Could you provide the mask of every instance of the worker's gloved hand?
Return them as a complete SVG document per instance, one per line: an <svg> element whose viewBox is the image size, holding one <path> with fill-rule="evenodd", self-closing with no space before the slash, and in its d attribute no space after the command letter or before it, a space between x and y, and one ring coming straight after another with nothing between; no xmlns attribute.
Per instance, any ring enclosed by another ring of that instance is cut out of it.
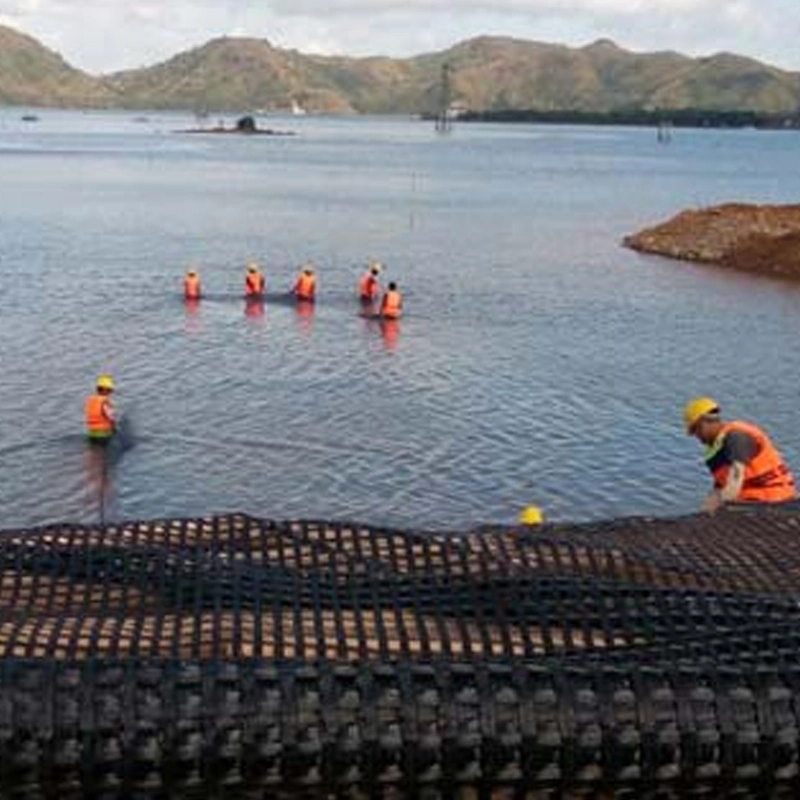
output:
<svg viewBox="0 0 800 800"><path fill-rule="evenodd" d="M716 512L722 505L723 501L718 491L712 491L705 498L701 507L701 512L712 514Z"/></svg>

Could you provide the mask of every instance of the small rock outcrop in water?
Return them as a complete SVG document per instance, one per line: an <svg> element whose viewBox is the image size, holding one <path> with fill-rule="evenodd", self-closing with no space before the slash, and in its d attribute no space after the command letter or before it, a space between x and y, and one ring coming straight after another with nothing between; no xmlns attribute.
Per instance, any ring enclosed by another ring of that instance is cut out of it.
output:
<svg viewBox="0 0 800 800"><path fill-rule="evenodd" d="M641 252L660 255L683 260L713 264L732 269L791 278L800 279L800 205L762 205L730 203L717 206L683 211L668 221L627 236L622 240L625 246Z"/></svg>
<svg viewBox="0 0 800 800"><path fill-rule="evenodd" d="M248 115L240 117L232 127L227 127L221 122L217 126L209 128L197 128L184 130L177 132L184 133L228 134L257 135L288 136L294 135L294 131L282 131L269 128L265 129L258 128L254 117Z"/></svg>

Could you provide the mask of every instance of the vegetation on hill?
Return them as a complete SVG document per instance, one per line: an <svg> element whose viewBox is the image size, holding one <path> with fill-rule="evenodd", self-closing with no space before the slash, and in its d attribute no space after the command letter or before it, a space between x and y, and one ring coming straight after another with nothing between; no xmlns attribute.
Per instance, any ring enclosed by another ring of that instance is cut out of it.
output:
<svg viewBox="0 0 800 800"><path fill-rule="evenodd" d="M441 77L445 64L449 69L452 102L476 114L512 115L518 112L556 117L588 115L590 120L622 114L654 114L667 109L686 113L733 112L779 118L795 115L800 105L800 83L796 74L728 53L695 59L674 52L634 53L603 39L581 49L503 37L478 37L440 52L403 59L314 56L274 47L265 39L223 37L187 51L154 66L95 77L78 71L32 38L0 26L0 103L15 104L243 112L287 110L298 106L309 112L435 114L441 102Z"/></svg>
<svg viewBox="0 0 800 800"><path fill-rule="evenodd" d="M60 55L44 47L34 39L0 25L0 104L69 107L100 107L114 104L116 100L112 92L101 79L91 76L68 65Z"/></svg>

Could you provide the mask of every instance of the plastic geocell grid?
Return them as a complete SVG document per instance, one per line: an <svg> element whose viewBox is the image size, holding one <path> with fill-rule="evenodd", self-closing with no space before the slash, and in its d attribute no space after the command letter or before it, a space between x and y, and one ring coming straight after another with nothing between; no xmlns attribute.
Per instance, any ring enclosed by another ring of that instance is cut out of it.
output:
<svg viewBox="0 0 800 800"><path fill-rule="evenodd" d="M665 520L632 519L592 525L486 529L465 533L408 532L329 522L270 522L241 515L89 527L59 526L0 534L0 797L249 795L364 792L370 796L451 796L457 791L614 795L800 796L800 625L800 515L790 509Z"/></svg>

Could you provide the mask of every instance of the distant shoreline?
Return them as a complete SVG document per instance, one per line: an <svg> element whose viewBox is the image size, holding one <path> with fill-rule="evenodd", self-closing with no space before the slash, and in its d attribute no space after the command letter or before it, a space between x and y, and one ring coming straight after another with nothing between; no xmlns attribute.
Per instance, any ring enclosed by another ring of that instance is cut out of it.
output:
<svg viewBox="0 0 800 800"><path fill-rule="evenodd" d="M750 128L771 130L800 129L800 115L774 114L742 110L725 111L696 109L659 109L655 110L631 109L601 112L558 110L550 111L530 109L523 110L506 109L491 111L466 111L453 116L451 121L470 122L535 123L640 126L675 128L731 128L735 129Z"/></svg>

